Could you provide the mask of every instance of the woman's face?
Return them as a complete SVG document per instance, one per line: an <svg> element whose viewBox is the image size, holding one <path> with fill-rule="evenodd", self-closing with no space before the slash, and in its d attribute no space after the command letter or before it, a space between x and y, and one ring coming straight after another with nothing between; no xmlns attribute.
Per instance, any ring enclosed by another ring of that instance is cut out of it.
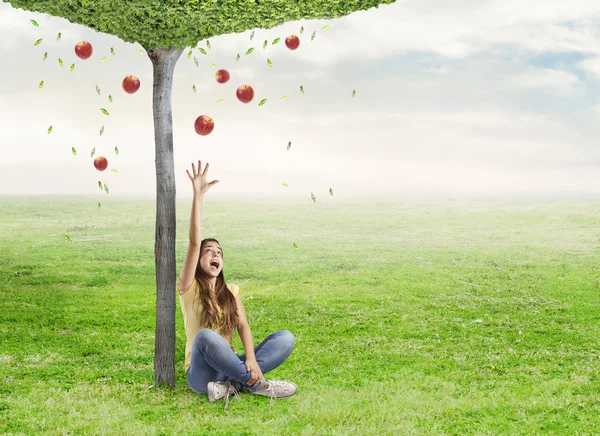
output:
<svg viewBox="0 0 600 436"><path fill-rule="evenodd" d="M223 262L222 251L218 243L212 241L208 241L204 246L200 255L200 266L203 272L210 278L215 278L219 275L222 270L223 266Z"/></svg>

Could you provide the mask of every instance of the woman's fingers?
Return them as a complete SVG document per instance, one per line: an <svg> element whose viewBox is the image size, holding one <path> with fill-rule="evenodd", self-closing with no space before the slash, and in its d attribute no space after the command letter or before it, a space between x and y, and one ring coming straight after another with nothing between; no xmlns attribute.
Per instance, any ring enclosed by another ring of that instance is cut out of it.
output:
<svg viewBox="0 0 600 436"><path fill-rule="evenodd" d="M202 168L202 164L200 160L198 162L198 166L197 170L196 167L194 163L190 164L192 165L192 169L193 177L195 177L199 175L204 176L205 176L207 172L209 167L209 163L206 163L206 164L203 171Z"/></svg>
<svg viewBox="0 0 600 436"><path fill-rule="evenodd" d="M254 371L254 372L249 368L247 366L247 371L251 373L249 380L248 379L248 384L252 386L256 386L261 382L262 378L262 374L258 372Z"/></svg>

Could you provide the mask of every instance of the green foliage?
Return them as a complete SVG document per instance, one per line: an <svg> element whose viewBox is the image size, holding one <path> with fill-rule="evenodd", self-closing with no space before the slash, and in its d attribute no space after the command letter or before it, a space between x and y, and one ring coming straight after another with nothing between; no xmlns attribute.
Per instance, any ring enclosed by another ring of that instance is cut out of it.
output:
<svg viewBox="0 0 600 436"><path fill-rule="evenodd" d="M196 46L199 41L223 34L240 33L250 29L258 28L269 29L290 21L305 19L329 19L342 17L356 11L367 10L382 4L392 3L396 0L300 0L296 1L272 0L114 0L0 0L8 2L15 8L44 13L67 19L71 22L83 25L104 33L114 35L126 42L136 42L147 48L157 49L174 47L181 49L190 46Z"/></svg>

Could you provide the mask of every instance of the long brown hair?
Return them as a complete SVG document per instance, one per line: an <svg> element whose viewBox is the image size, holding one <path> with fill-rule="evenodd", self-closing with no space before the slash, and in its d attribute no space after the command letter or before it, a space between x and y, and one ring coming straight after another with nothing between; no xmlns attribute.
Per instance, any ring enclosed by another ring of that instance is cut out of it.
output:
<svg viewBox="0 0 600 436"><path fill-rule="evenodd" d="M211 293L208 277L204 273L201 268L199 259L195 272L195 277L199 283L199 287L194 300L197 313L201 327L212 329L219 328L222 334L228 336L232 334L235 329L236 323L236 302L234 297L227 287L222 268L216 279L215 288L215 292ZM200 254L201 259L205 246L207 242L215 242L220 245L216 239L211 238L207 238L201 241ZM203 304L203 310L198 312L199 304ZM222 317L219 316L219 307L222 311Z"/></svg>

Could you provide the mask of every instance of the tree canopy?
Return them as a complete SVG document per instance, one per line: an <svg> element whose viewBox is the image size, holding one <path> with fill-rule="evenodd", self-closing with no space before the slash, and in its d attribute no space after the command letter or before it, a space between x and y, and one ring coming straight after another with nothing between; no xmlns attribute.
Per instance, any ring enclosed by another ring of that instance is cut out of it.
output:
<svg viewBox="0 0 600 436"><path fill-rule="evenodd" d="M9 0L12 7L51 15L64 18L73 23L84 25L100 32L116 36L126 42L138 43L144 47L159 49L195 47L199 41L224 34L239 33L256 28L269 29L290 21L305 19L326 19L339 18L356 11L365 10L387 3L392 3L396 0Z"/></svg>

